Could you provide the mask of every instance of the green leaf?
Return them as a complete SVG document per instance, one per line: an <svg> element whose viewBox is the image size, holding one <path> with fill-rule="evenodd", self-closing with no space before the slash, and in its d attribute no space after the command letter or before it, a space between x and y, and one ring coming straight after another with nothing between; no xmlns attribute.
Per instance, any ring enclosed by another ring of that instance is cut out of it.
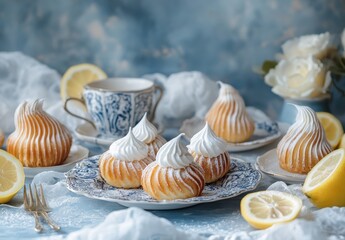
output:
<svg viewBox="0 0 345 240"><path fill-rule="evenodd" d="M266 75L271 69L275 68L278 63L277 61L267 60L263 62L261 69L264 75Z"/></svg>

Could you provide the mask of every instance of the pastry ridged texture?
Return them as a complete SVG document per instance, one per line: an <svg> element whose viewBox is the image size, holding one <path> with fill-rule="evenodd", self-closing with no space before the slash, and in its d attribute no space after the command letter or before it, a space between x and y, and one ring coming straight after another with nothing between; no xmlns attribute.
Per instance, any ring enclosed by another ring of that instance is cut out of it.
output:
<svg viewBox="0 0 345 240"><path fill-rule="evenodd" d="M230 171L231 165L230 156L228 152L225 152L215 157L208 157L197 154L193 151L192 156L194 157L194 161L200 165L203 169L205 174L205 182L207 183L211 183L216 181L223 177Z"/></svg>
<svg viewBox="0 0 345 240"><path fill-rule="evenodd" d="M255 129L255 125L253 120L247 113L244 101L238 92L230 85L219 82L221 86L218 97L206 115L205 119L217 136L222 138L228 142L233 143L238 143L243 142L249 139L253 134Z"/></svg>
<svg viewBox="0 0 345 240"><path fill-rule="evenodd" d="M159 149L167 142L164 138L159 135L157 135L156 139L151 142L147 144L149 151L149 155L153 158L155 158Z"/></svg>
<svg viewBox="0 0 345 240"><path fill-rule="evenodd" d="M280 167L290 172L297 173L307 173L325 156L332 151L331 145L327 142L324 130L315 113L311 108L304 106L296 106L298 112L296 118L296 122L290 127L285 135L278 144L277 149L277 153L280 165Z"/></svg>
<svg viewBox="0 0 345 240"><path fill-rule="evenodd" d="M184 199L199 196L202 192L205 184L204 173L203 169L197 164L193 163L186 167L185 168L175 169L171 167L164 167L160 166L157 162L153 162L145 168L142 175L142 179L141 183L144 191L154 198L158 200L167 200Z"/></svg>
<svg viewBox="0 0 345 240"><path fill-rule="evenodd" d="M9 137L7 143L7 151L15 156L27 167L43 167L59 165L65 161L69 154L72 143L72 137L67 128L56 119L43 110L43 100L37 100L33 102L24 102L16 109L15 118L15 130Z"/></svg>
<svg viewBox="0 0 345 240"><path fill-rule="evenodd" d="M137 188L141 186L141 180L142 172L153 160L150 156L140 160L130 161L125 161L116 159L113 155L108 152L101 155L99 162L99 167L101 176L109 185L114 186L120 188L127 188L125 189L133 188Z"/></svg>

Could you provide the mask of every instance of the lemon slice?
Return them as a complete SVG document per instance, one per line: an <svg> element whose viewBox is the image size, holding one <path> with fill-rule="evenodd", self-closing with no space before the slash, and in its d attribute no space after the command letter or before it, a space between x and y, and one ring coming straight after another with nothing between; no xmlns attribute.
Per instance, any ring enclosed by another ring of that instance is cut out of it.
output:
<svg viewBox="0 0 345 240"><path fill-rule="evenodd" d="M24 168L20 161L12 155L8 153L3 150L0 150L0 203L5 203L11 200L16 193L23 187L25 179Z"/></svg>
<svg viewBox="0 0 345 240"><path fill-rule="evenodd" d="M317 163L308 174L304 183L303 187L303 191L311 200L318 208L336 206L345 207L345 149L338 149L325 156L322 160Z"/></svg>
<svg viewBox="0 0 345 240"><path fill-rule="evenodd" d="M70 97L82 98L83 86L94 81L95 81L107 78L106 73L101 69L95 65L91 64L84 63L84 64L75 65L69 68L65 73L62 78L60 85L60 94L63 101Z"/></svg>
<svg viewBox="0 0 345 240"><path fill-rule="evenodd" d="M297 217L300 211L302 206L302 200L295 196L290 194L277 191L261 191L246 195L241 201L241 213L243 217L249 224L255 228L260 229L264 229L269 227L277 223L281 223L291 221Z"/></svg>
<svg viewBox="0 0 345 240"><path fill-rule="evenodd" d="M334 150L337 147L341 139L344 132L341 122L333 115L327 112L317 112L317 116L326 133L326 137L328 141Z"/></svg>

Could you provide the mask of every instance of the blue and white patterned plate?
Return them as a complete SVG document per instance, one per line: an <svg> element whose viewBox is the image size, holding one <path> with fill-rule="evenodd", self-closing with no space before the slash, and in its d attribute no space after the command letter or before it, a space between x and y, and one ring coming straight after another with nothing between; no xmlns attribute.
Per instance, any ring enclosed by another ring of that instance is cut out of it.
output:
<svg viewBox="0 0 345 240"><path fill-rule="evenodd" d="M144 192L142 188L136 189L123 189L112 187L103 181L99 174L98 162L100 154L86 159L80 162L72 169L65 174L66 178L67 188L71 191L85 196L90 198L103 200L117 203L129 207L138 207L150 210L163 210L183 208L198 204L217 201L234 197L246 192L253 190L256 188L261 179L261 173L251 164L232 157L231 170L226 176L214 183L206 185L201 196L185 199L181 199L169 201L158 201L152 198Z"/></svg>
<svg viewBox="0 0 345 240"><path fill-rule="evenodd" d="M269 144L280 137L282 133L279 128L277 123L271 120L265 113L258 109L253 107L247 107L247 112L253 119L255 123L255 130L252 137L248 141L240 143L228 143L228 151L233 152L238 152L250 150L258 148ZM186 137L190 139L199 131L203 128L205 124L205 120L195 117L194 118L188 119L184 121L180 129L180 132L184 132Z"/></svg>

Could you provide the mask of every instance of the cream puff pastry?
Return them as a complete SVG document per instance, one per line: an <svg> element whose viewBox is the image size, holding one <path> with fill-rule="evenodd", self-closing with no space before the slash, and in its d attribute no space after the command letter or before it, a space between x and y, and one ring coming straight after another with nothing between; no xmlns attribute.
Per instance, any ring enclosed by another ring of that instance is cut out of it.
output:
<svg viewBox="0 0 345 240"><path fill-rule="evenodd" d="M110 185L120 188L136 188L140 187L141 183L141 178L142 172L153 160L148 154L148 149L147 145L136 138L135 137L132 132L132 130L130 127L128 134L124 137L112 143L108 151L103 154L102 155L99 160L99 168L101 177Z"/></svg>
<svg viewBox="0 0 345 240"><path fill-rule="evenodd" d="M194 161L200 165L203 169L205 173L205 182L210 183L216 181L226 175L229 171L231 167L230 159L230 155L227 151L228 143L222 139L216 136L212 130L207 123L206 123L204 128L192 137L190 143L191 144L187 146L190 152L194 156Z"/></svg>
<svg viewBox="0 0 345 240"><path fill-rule="evenodd" d="M218 97L206 115L205 119L217 136L222 138L228 142L233 143L238 143L243 142L249 139L252 135L255 129L255 125L253 119L248 115L243 98L240 95L237 90L230 85L220 82L220 88Z"/></svg>
<svg viewBox="0 0 345 240"><path fill-rule="evenodd" d="M280 167L290 172L299 173L307 173L326 155L332 151L331 145L327 142L325 132L314 111L310 108L306 106L297 106L296 104L297 112L296 121L288 130L286 134L277 145L277 153L280 165Z"/></svg>
<svg viewBox="0 0 345 240"><path fill-rule="evenodd" d="M188 148L181 143L181 139L182 133L180 135L163 145L157 153L156 161L147 166L142 175L142 184L144 191L157 200L167 200L182 199L194 197L201 195L205 182L204 171L198 164L193 161L193 157L188 152Z"/></svg>
<svg viewBox="0 0 345 240"><path fill-rule="evenodd" d="M7 144L7 151L17 157L22 162L25 167L43 167L59 165L65 161L69 154L72 143L72 137L68 129L56 119L43 110L43 100L38 100L31 102L26 101L19 105L15 113L15 131L8 137Z"/></svg>
<svg viewBox="0 0 345 240"><path fill-rule="evenodd" d="M166 142L166 141L163 137L158 134L158 130L157 129L152 123L148 121L147 116L146 112L143 117L139 123L133 128L133 133L137 139L138 139L148 145L149 153L153 158L155 158L158 151Z"/></svg>

